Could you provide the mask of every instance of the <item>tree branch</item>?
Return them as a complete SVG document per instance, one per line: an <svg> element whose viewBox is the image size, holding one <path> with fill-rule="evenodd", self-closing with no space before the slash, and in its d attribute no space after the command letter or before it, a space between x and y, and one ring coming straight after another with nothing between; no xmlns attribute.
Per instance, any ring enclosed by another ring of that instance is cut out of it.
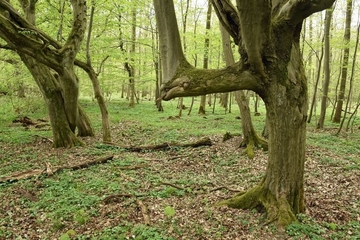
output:
<svg viewBox="0 0 360 240"><path fill-rule="evenodd" d="M198 69L188 65L180 66L175 77L161 87L162 93L163 91L162 99L169 100L176 97L195 96L203 95L213 93L227 92L246 89L252 90L259 93L261 88L260 85L261 80L248 70L243 70L241 64L236 64L220 70Z"/></svg>
<svg viewBox="0 0 360 240"><path fill-rule="evenodd" d="M221 70L196 69L189 64L185 58L181 47L181 43L174 9L173 0L154 0L154 4L161 48L161 57L164 75L164 84L161 89L163 93L161 98L165 100L169 100L176 97L195 96L213 93L225 92L248 89L258 92L260 91L261 75L253 75L243 64L239 63Z"/></svg>
<svg viewBox="0 0 360 240"><path fill-rule="evenodd" d="M67 62L71 64L75 58L80 48L82 40L83 40L85 33L87 23L86 18L87 11L86 0L71 0L71 2L73 10L73 22L71 31L69 35L65 44L59 52L66 58L65 64Z"/></svg>
<svg viewBox="0 0 360 240"><path fill-rule="evenodd" d="M273 55L270 53L265 54L264 49L265 47L269 47L270 39L271 11L271 5L270 0L266 0L246 1L237 0L237 6L239 13L240 20L242 41L245 47L247 59L243 59L245 63L250 64L251 69L265 76L264 69L263 61L265 55Z"/></svg>
<svg viewBox="0 0 360 240"><path fill-rule="evenodd" d="M289 21L295 25L297 24L312 14L316 12L318 12L331 7L335 1L336 0L301 0L303 1L297 0L290 0L282 6L280 10L278 15L278 19L283 19Z"/></svg>
<svg viewBox="0 0 360 240"><path fill-rule="evenodd" d="M222 25L234 40L237 45L240 41L240 21L237 10L236 9L233 5L230 0L211 0L218 18Z"/></svg>

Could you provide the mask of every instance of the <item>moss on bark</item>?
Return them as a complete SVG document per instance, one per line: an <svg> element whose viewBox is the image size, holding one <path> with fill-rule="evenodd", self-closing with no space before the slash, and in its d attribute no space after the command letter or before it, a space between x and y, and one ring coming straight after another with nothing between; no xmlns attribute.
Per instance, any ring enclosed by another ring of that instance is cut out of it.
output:
<svg viewBox="0 0 360 240"><path fill-rule="evenodd" d="M268 190L264 189L263 181L261 184L254 187L246 192L242 192L229 199L219 202L214 206L227 206L233 208L240 209L244 209L265 208L267 215L267 219L265 224L273 223L274 222L278 227L283 228L293 222L297 220L289 203L285 195L277 198Z"/></svg>

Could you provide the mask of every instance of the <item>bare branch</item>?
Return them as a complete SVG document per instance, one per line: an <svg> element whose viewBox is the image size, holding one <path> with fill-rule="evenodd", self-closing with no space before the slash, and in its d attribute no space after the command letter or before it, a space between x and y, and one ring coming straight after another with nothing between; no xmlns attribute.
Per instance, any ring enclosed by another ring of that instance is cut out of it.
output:
<svg viewBox="0 0 360 240"><path fill-rule="evenodd" d="M283 19L289 21L295 25L297 24L312 14L316 12L318 12L331 7L335 1L336 0L289 0L287 3L282 6L279 12L278 17L279 19Z"/></svg>

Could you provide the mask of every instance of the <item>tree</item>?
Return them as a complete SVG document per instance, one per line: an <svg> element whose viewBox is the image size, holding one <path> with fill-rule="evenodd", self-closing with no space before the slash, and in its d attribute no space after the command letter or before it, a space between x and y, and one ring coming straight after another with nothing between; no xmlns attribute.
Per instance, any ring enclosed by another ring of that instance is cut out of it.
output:
<svg viewBox="0 0 360 240"><path fill-rule="evenodd" d="M324 79L322 93L321 107L320 114L317 126L318 129L323 129L325 120L329 89L330 79L330 30L332 15L333 9L328 9L327 11L326 9L325 23L324 40L325 44L324 45Z"/></svg>
<svg viewBox="0 0 360 240"><path fill-rule="evenodd" d="M212 6L209 0L208 7L206 21L206 32L205 45L204 52L203 67L204 69L208 69L209 55L209 42L208 31L210 31L211 18ZM202 115L206 114L205 108L206 104L206 95L202 95L201 97L200 104L198 112L198 114L202 114Z"/></svg>
<svg viewBox="0 0 360 240"><path fill-rule="evenodd" d="M85 1L71 1L73 12L73 20L71 32L63 46L46 34L35 27L35 6L37 1L29 0L20 1L27 18L22 17L7 1L0 1L0 12L1 16L0 25L0 37L6 41L7 45L3 47L17 52L33 76L45 98L48 108L54 139L54 147L71 147L82 143L75 135L76 125L86 123L87 121L78 121L80 116L85 116L85 114L79 114L78 101L78 79L74 70L74 62L84 36L86 25L86 6ZM91 127L82 125L81 129L92 131Z"/></svg>
<svg viewBox="0 0 360 240"><path fill-rule="evenodd" d="M254 128L252 123L249 105L249 101L245 94L243 90L235 91L235 98L238 104L240 112L241 118L241 124L242 128L243 138L242 142L240 143L240 147L246 147L244 153L250 158L254 158L255 154L254 147L262 147L267 150L267 143L263 138L259 137ZM222 37L224 57L227 66L231 66L235 63L233 53L231 47L230 40L230 36L226 30L221 26L220 27Z"/></svg>
<svg viewBox="0 0 360 240"><path fill-rule="evenodd" d="M345 45L343 51L343 56L341 73L341 77L340 88L338 93L338 97L337 101L335 114L333 118L333 122L338 123L340 123L343 104L345 95L346 82L347 78L349 58L349 54L350 50L349 48L350 36L351 32L350 30L351 26L352 6L352 0L347 0L346 15L345 25L344 42Z"/></svg>
<svg viewBox="0 0 360 240"><path fill-rule="evenodd" d="M218 204L243 209L262 207L266 209L269 222L276 221L279 226L284 226L296 220L295 214L305 212L304 193L304 173L305 151L306 125L308 98L307 84L300 49L299 41L303 20L312 14L330 7L335 0L282 1L244 0L237 0L237 7L233 6L230 0L213 0L212 3L221 23L233 38L238 47L240 59L237 63L224 69L215 70L197 69L186 60L181 47L181 42L177 25L173 1L152 0L154 3L159 34L164 80L162 99L167 100L177 97L192 96L247 89L255 91L263 100L267 111L267 125L269 133L269 157L265 176L259 184L246 192L241 193Z"/></svg>

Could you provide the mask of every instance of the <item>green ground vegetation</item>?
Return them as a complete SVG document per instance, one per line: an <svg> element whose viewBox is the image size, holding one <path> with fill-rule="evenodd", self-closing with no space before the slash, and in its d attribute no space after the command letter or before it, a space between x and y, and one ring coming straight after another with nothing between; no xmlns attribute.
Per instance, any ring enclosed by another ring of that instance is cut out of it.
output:
<svg viewBox="0 0 360 240"><path fill-rule="evenodd" d="M241 137L237 136L225 142L221 140L225 133L241 134L238 106L232 105L232 113L226 113L223 108L217 107L213 115L209 109L205 116L195 114L196 110L188 116L187 109L183 110L183 116L178 118L177 100L164 102L164 112L158 112L152 101L144 101L130 109L126 100L120 99L108 101L114 145L101 144L101 116L95 101L81 98L81 103L89 115L97 133L95 139L84 139L86 146L72 149L51 149L51 130L49 126L39 128L22 126L13 122L18 116L26 116L32 119L47 119L47 113L39 98L19 99L3 96L0 101L0 178L22 171L45 168L46 162L54 167L84 162L110 155L114 157L110 162L76 170L65 170L50 176L42 175L21 181L0 183L0 239L181 239L235 239L239 236L252 239L360 239L360 204L358 188L360 177L360 147L359 120L355 121L353 131L334 136L336 126L327 121L328 129L318 131L311 123L308 128L308 145L306 167L306 197L307 214L298 216L299 221L288 226L285 232L280 232L272 225L264 225L266 219L263 212L255 210L245 211L214 206L215 204L259 183L266 167L266 153L257 148L254 159L248 159L238 147ZM188 148L174 148L165 151L127 152L123 146L140 146L174 142L181 143L193 142L203 137L210 137L213 143L212 147ZM260 105L260 116L253 117L254 126L259 133L264 125L265 109ZM189 107L189 99L185 99L185 105ZM151 223L144 222L147 215Z"/></svg>

